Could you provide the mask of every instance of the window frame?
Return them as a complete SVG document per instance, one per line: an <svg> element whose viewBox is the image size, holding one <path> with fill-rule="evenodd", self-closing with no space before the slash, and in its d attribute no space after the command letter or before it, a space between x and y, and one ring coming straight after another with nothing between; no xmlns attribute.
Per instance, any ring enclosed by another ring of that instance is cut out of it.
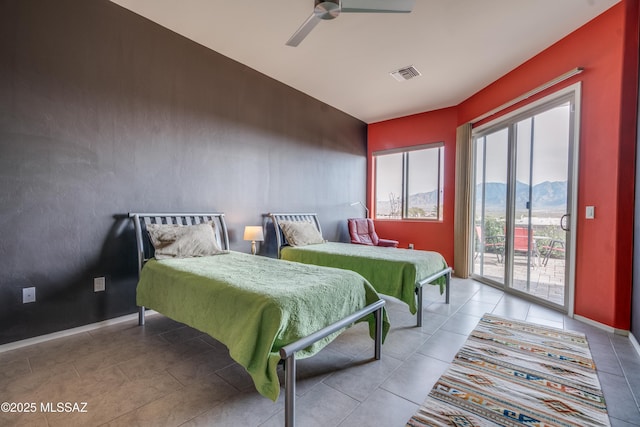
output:
<svg viewBox="0 0 640 427"><path fill-rule="evenodd" d="M407 147L401 147L392 149L376 151L372 153L373 167L373 196L374 220L405 221L417 221L442 222L444 218L444 152L445 144L443 140L438 142L429 143ZM425 150L434 150L438 150L437 157L437 182L436 187L437 195L436 210L437 214L436 217L409 217L409 173L410 169L409 154L413 152ZM401 171L401 200L400 217L394 218L378 216L378 157L393 154L402 154L401 160L402 164Z"/></svg>

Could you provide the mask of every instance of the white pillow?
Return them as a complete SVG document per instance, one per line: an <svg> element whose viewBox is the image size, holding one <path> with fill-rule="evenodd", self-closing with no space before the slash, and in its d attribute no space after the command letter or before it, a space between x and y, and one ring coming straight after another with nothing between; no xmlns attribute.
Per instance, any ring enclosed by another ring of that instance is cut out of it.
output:
<svg viewBox="0 0 640 427"><path fill-rule="evenodd" d="M154 257L159 260L170 258L183 258L207 256L225 253L216 242L215 223L211 222L188 226L172 224L147 224L146 227L155 250Z"/></svg>
<svg viewBox="0 0 640 427"><path fill-rule="evenodd" d="M279 224L288 243L292 246L302 246L314 244L324 243L323 237L313 223L305 221L281 221Z"/></svg>

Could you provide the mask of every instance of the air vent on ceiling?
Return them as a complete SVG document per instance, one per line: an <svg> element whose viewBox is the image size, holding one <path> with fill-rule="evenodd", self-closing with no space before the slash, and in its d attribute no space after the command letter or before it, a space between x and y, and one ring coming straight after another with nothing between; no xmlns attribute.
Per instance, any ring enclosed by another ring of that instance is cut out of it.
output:
<svg viewBox="0 0 640 427"><path fill-rule="evenodd" d="M401 82L420 76L422 74L413 66L409 66L397 70L390 73L392 77Z"/></svg>

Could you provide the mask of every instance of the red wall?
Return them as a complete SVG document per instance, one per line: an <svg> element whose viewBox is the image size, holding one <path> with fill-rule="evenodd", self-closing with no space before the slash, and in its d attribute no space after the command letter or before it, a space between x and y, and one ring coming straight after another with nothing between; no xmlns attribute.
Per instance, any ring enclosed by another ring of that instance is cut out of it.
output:
<svg viewBox="0 0 640 427"><path fill-rule="evenodd" d="M371 167L373 152L397 147L406 147L436 142L444 142L444 190L443 221L410 221L376 220L376 233L381 237L395 239L400 242L400 247L407 247L410 242L414 244L415 249L432 250L442 254L451 266L453 262L453 225L455 166L455 145L457 121L457 112L455 108L448 108L368 125L368 155L369 159L368 182L368 205L373 207L373 171Z"/></svg>
<svg viewBox="0 0 640 427"><path fill-rule="evenodd" d="M444 254L448 262L452 262L455 137L455 127L470 120L578 66L586 68L583 73L553 88L553 92L576 81L582 81L577 226L575 313L613 327L627 330L630 326L630 304L632 269L634 185L638 47L638 0L624 0L612 8L455 107L369 125L369 151L424 142L424 138L445 141L446 164L445 189L445 215L443 223L433 224L376 221L376 227L382 236L399 237L404 244L411 235L420 235L420 248L439 250ZM592 220L583 219L586 205L596 205L596 218ZM524 102L530 102L552 92L548 91ZM450 122L457 114L457 122Z"/></svg>

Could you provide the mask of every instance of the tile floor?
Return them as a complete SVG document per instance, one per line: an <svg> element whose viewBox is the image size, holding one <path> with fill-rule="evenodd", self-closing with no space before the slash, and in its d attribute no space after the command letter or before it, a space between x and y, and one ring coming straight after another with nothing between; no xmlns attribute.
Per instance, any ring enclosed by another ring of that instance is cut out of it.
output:
<svg viewBox="0 0 640 427"><path fill-rule="evenodd" d="M87 402L86 413L42 413L22 414L0 413L0 426L19 426L283 426L283 395L275 403L257 394L249 377L230 358L224 346L207 336L159 315L148 316L145 328L128 322L0 354L0 402L36 403L38 408L48 402ZM373 345L363 323L351 328L315 357L299 361L297 419L299 426L404 426L485 312L587 333L609 409L611 424L615 426L640 426L640 358L627 338L611 334L473 281L453 279L451 304L446 305L434 286L425 291L424 326L418 329L405 304L392 300L387 303L392 329L383 348L383 360L373 361Z"/></svg>

